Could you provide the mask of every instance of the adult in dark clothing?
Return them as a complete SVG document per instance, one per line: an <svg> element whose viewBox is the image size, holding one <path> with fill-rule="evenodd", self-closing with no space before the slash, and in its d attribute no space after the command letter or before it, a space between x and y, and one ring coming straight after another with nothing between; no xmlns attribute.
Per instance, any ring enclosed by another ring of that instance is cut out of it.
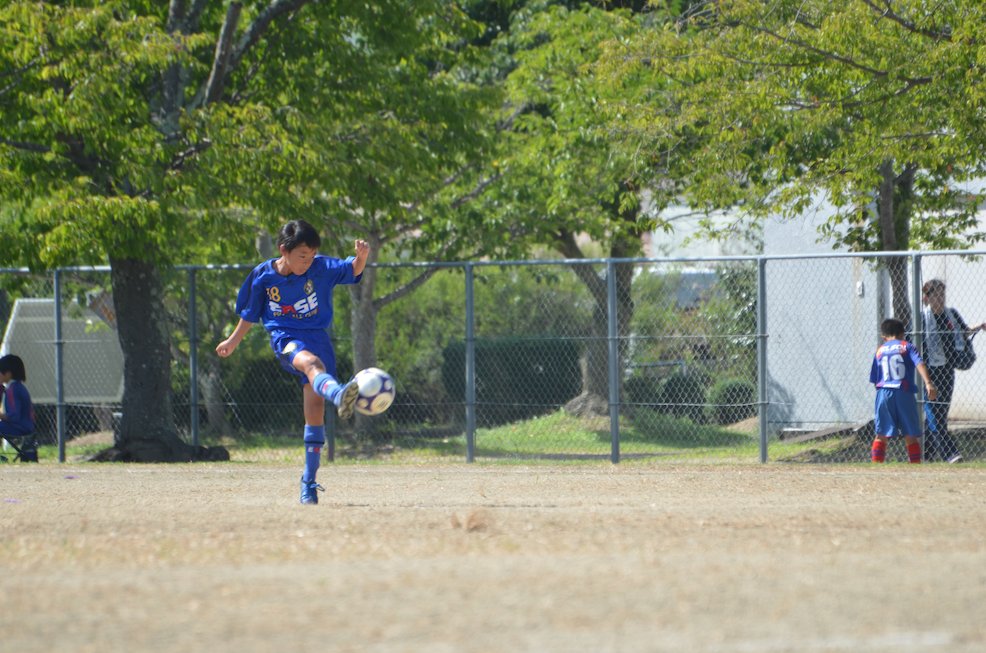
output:
<svg viewBox="0 0 986 653"><path fill-rule="evenodd" d="M924 448L926 460L940 459L953 463L961 461L962 456L948 430L948 418L955 382L956 363L963 351L969 344L968 338L977 331L986 328L986 323L969 327L956 309L946 306L945 283L939 279L931 279L922 286L924 340L922 353L932 382L937 389L937 400L925 402L925 444Z"/></svg>

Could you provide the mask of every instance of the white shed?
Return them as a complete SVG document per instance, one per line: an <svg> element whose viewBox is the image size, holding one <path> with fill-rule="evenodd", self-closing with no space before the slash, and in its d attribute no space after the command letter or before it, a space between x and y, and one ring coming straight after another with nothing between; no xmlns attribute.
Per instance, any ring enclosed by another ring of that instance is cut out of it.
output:
<svg viewBox="0 0 986 653"><path fill-rule="evenodd" d="M67 311L64 307L61 318L63 347L63 390L65 403L86 404L120 403L123 392L123 356L116 331L93 311L85 307L72 304ZM26 365L27 385L35 404L56 404L55 361L55 300L45 299L16 299L0 348L0 355L12 353L21 357Z"/></svg>

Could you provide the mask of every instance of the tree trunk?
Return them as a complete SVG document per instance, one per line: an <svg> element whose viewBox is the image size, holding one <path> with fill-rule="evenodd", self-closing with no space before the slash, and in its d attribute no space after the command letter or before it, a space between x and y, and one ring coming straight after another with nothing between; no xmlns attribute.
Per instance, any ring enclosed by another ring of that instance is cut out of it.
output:
<svg viewBox="0 0 986 653"><path fill-rule="evenodd" d="M163 298L163 282L155 263L111 257L111 279L118 320L118 333L124 360L124 389L119 437L115 449L105 454L101 459L143 462L179 462L228 459L228 452L222 447L210 449L188 445L178 437L172 408L170 334Z"/></svg>
<svg viewBox="0 0 986 653"><path fill-rule="evenodd" d="M374 300L378 269L367 264L359 284L350 287L353 302L352 315L353 361L354 373L377 364L375 345L376 324L378 308ZM357 412L355 416L355 427L358 432L368 435L371 439L376 437L377 423L372 417L363 415ZM378 254L379 240L373 239L371 247L371 258L375 262Z"/></svg>
<svg viewBox="0 0 986 653"><path fill-rule="evenodd" d="M586 345L583 373L582 394L605 399L608 406L609 388L608 363L608 311L607 286L605 277L601 277L592 285L598 289L592 292L594 298L593 313L591 324L592 331L591 336Z"/></svg>
<svg viewBox="0 0 986 653"><path fill-rule="evenodd" d="M373 301L376 279L378 272L377 268L367 267L364 271L361 283L354 287L353 298L352 332L353 342L354 372L376 365L375 339L377 311Z"/></svg>
<svg viewBox="0 0 986 653"><path fill-rule="evenodd" d="M609 349L608 286L604 278L600 278L598 285L600 292L593 292L595 303L593 310L592 333L585 355L586 362L583 381L583 393L596 395L608 399L609 395ZM618 354L621 365L625 358L627 345L626 338L628 336L633 310L630 287L633 270L631 265L615 265L616 278Z"/></svg>
<svg viewBox="0 0 986 653"><path fill-rule="evenodd" d="M903 257L893 257L885 260L891 288L893 317L899 319L906 325L911 325L911 304L908 289L908 278L907 259Z"/></svg>
<svg viewBox="0 0 986 653"><path fill-rule="evenodd" d="M219 435L232 431L226 412L226 408L222 393L221 374L218 358L214 357L208 357L205 366L204 374L201 375L200 386L202 400L206 413L206 422L210 432Z"/></svg>
<svg viewBox="0 0 986 653"><path fill-rule="evenodd" d="M604 276L600 276L589 265L576 265L574 269L577 275L586 285L594 300L591 336L587 343L582 362L583 383L582 394L565 406L569 413L580 415L607 413L609 402L609 342L608 319L608 283ZM627 340L634 309L631 293L633 266L624 264L615 266L616 282L618 352L618 369L622 370L628 345ZM622 248L614 245L610 253L612 257L619 258L625 254ZM619 378L618 396L622 398L622 374Z"/></svg>
<svg viewBox="0 0 986 653"><path fill-rule="evenodd" d="M903 251L909 248L910 199L913 189L914 167L906 166L899 176L895 173L893 161L887 160L880 166L881 182L878 193L877 205L882 247L883 251ZM885 263L890 281L893 316L902 321L906 325L911 325L911 301L908 289L908 278L907 259L903 257L887 258Z"/></svg>
<svg viewBox="0 0 986 653"><path fill-rule="evenodd" d="M409 281L398 286L383 296L378 297L376 290L379 271L374 266L385 243L378 233L370 231L364 236L370 244L370 254L360 283L348 287L353 303L352 321L354 370L358 371L378 364L375 346L375 338L378 314L386 306L413 293L430 279L439 268L427 268ZM357 414L355 423L358 431L375 436L379 422L370 417Z"/></svg>

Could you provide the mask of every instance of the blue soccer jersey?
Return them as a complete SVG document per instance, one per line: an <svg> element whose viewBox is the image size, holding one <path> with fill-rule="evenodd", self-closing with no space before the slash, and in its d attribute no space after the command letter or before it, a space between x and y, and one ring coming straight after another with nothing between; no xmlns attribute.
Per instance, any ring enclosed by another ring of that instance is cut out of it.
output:
<svg viewBox="0 0 986 653"><path fill-rule="evenodd" d="M263 262L253 269L244 282L237 296L236 311L243 320L250 322L261 322L266 330L327 329L331 324L333 315L332 302L332 290L336 285L357 283L360 279L353 274L353 256L343 260L326 256L317 255L304 275L282 275L275 270L274 259Z"/></svg>
<svg viewBox="0 0 986 653"><path fill-rule="evenodd" d="M33 433L35 429L35 413L30 395L25 385L17 380L11 380L3 390L5 419L0 422L0 435L27 435Z"/></svg>
<svg viewBox="0 0 986 653"><path fill-rule="evenodd" d="M904 340L889 340L882 344L877 350L871 366L870 380L877 388L894 389L915 393L917 389L915 382L915 368L923 362L919 353L914 345Z"/></svg>

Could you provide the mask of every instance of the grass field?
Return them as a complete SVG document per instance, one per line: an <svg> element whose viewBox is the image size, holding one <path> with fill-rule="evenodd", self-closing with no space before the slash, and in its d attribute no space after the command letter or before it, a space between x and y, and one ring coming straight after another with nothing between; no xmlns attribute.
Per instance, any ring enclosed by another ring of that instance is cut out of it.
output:
<svg viewBox="0 0 986 653"><path fill-rule="evenodd" d="M686 418L676 418L649 410L636 410L620 417L620 460L651 458L667 461L714 464L757 464L760 459L760 443L757 419L753 417L731 425L697 424ZM560 410L537 417L475 431L474 454L477 460L524 463L547 460L554 461L610 460L612 451L609 416L577 417ZM466 435L456 427L422 427L422 432L400 430L394 423L383 428L376 440L344 431L334 444L338 460L398 462L465 462L467 455ZM798 438L780 439L775 435L769 440L768 457L770 461L808 463L869 463L872 433L847 426L843 430L830 428ZM201 444L226 446L234 462L291 463L299 459L299 437L297 432L272 433L263 430L216 439L208 437ZM952 435L965 458L964 465L986 465L986 430L980 425L964 425L952 430ZM82 462L113 444L113 433L105 431L75 437L66 442L66 461ZM906 452L901 443L893 442L888 453L888 460L906 461ZM57 460L58 448L51 443L40 450L42 460Z"/></svg>
<svg viewBox="0 0 986 653"><path fill-rule="evenodd" d="M0 650L21 653L60 651L256 651L489 652L510 651L923 652L960 653L986 650L986 500L986 469L948 466L699 465L630 461L617 466L598 462L561 465L430 463L324 465L319 478L328 489L318 506L297 505L299 465L242 463L183 465L72 464L0 464L0 601L5 625Z"/></svg>

